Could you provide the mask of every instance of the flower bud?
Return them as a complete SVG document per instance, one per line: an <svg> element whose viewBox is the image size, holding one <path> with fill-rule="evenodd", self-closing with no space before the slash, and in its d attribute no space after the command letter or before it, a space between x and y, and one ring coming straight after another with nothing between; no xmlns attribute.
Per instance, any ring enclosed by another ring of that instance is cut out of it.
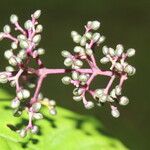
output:
<svg viewBox="0 0 150 150"><path fill-rule="evenodd" d="M34 12L33 16L36 20L37 19L39 18L41 14L41 10L38 10Z"/></svg>
<svg viewBox="0 0 150 150"><path fill-rule="evenodd" d="M114 118L118 118L120 115L120 113L116 107L112 109L111 112L111 113Z"/></svg>
<svg viewBox="0 0 150 150"><path fill-rule="evenodd" d="M90 40L92 37L92 33L91 32L87 32L85 35L86 38Z"/></svg>
<svg viewBox="0 0 150 150"><path fill-rule="evenodd" d="M61 53L62 56L66 58L67 57L71 56L71 53L69 51L63 50Z"/></svg>
<svg viewBox="0 0 150 150"><path fill-rule="evenodd" d="M83 36L80 41L80 45L83 46L87 45L86 44L86 37Z"/></svg>
<svg viewBox="0 0 150 150"><path fill-rule="evenodd" d="M94 103L91 101L89 101L84 105L86 109L90 109L94 107Z"/></svg>
<svg viewBox="0 0 150 150"><path fill-rule="evenodd" d="M41 33L43 31L43 27L40 23L39 25L37 25L36 29L36 33Z"/></svg>
<svg viewBox="0 0 150 150"><path fill-rule="evenodd" d="M40 55L46 54L45 53L45 49L41 48L40 47L37 51L39 56Z"/></svg>
<svg viewBox="0 0 150 150"><path fill-rule="evenodd" d="M83 62L82 61L77 59L76 61L75 59L74 65L79 66L77 67L82 67L83 66Z"/></svg>
<svg viewBox="0 0 150 150"><path fill-rule="evenodd" d="M30 30L32 29L34 25L33 24L31 20L27 20L24 24L25 29Z"/></svg>
<svg viewBox="0 0 150 150"><path fill-rule="evenodd" d="M55 106L56 105L56 101L54 100L50 100L49 103L51 106Z"/></svg>
<svg viewBox="0 0 150 150"><path fill-rule="evenodd" d="M39 102L35 103L32 105L32 108L34 112L38 112L41 108L41 103L37 103Z"/></svg>
<svg viewBox="0 0 150 150"><path fill-rule="evenodd" d="M51 115L56 115L57 113L57 112L55 108L51 108L49 111Z"/></svg>
<svg viewBox="0 0 150 150"><path fill-rule="evenodd" d="M84 50L81 46L75 46L74 49L75 54L76 53L80 53L81 51L85 51Z"/></svg>
<svg viewBox="0 0 150 150"><path fill-rule="evenodd" d="M27 40L27 37L25 35L21 34L17 36L17 38L19 41L23 40Z"/></svg>
<svg viewBox="0 0 150 150"><path fill-rule="evenodd" d="M6 59L10 59L13 55L13 52L10 50L6 50L4 54L4 56Z"/></svg>
<svg viewBox="0 0 150 150"><path fill-rule="evenodd" d="M24 138L27 134L25 129L22 129L20 132L20 137Z"/></svg>
<svg viewBox="0 0 150 150"><path fill-rule="evenodd" d="M110 92L110 96L113 98L117 98L115 91L115 89L114 89Z"/></svg>
<svg viewBox="0 0 150 150"><path fill-rule="evenodd" d="M136 69L130 65L127 65L124 70L128 75L134 75L136 71Z"/></svg>
<svg viewBox="0 0 150 150"><path fill-rule="evenodd" d="M17 94L17 96L20 100L29 98L30 96L30 92L28 90L24 89L20 90Z"/></svg>
<svg viewBox="0 0 150 150"><path fill-rule="evenodd" d="M120 72L124 71L123 70L123 66L119 63L117 62L115 65L116 70Z"/></svg>
<svg viewBox="0 0 150 150"><path fill-rule="evenodd" d="M119 101L119 104L124 106L128 104L129 103L129 99L125 96L122 96Z"/></svg>
<svg viewBox="0 0 150 150"><path fill-rule="evenodd" d="M21 59L18 57L11 57L9 60L9 64L13 66L15 66L19 63L21 63Z"/></svg>
<svg viewBox="0 0 150 150"><path fill-rule="evenodd" d="M119 43L116 47L116 51L115 52L116 56L120 57L122 55L123 51L124 50L122 45L120 44Z"/></svg>
<svg viewBox="0 0 150 150"><path fill-rule="evenodd" d="M11 29L9 25L5 25L3 29L4 33L9 34L11 31Z"/></svg>
<svg viewBox="0 0 150 150"><path fill-rule="evenodd" d="M107 57L102 57L104 58L100 59L100 62L103 64L105 64L109 62L111 60Z"/></svg>
<svg viewBox="0 0 150 150"><path fill-rule="evenodd" d="M64 61L64 65L68 67L72 65L73 61L71 58L66 58Z"/></svg>
<svg viewBox="0 0 150 150"><path fill-rule="evenodd" d="M39 130L38 126L33 126L31 130L32 133L35 134L39 131Z"/></svg>
<svg viewBox="0 0 150 150"><path fill-rule="evenodd" d="M12 100L11 105L12 108L18 108L20 104L20 101L16 98Z"/></svg>
<svg viewBox="0 0 150 150"><path fill-rule="evenodd" d="M115 88L115 94L117 95L121 95L121 88L118 84Z"/></svg>
<svg viewBox="0 0 150 150"><path fill-rule="evenodd" d="M78 80L79 78L79 73L75 71L73 71L72 74L72 79L74 80Z"/></svg>
<svg viewBox="0 0 150 150"><path fill-rule="evenodd" d="M7 83L8 79L7 75L4 73L2 74L0 74L0 83L5 84L3 83Z"/></svg>
<svg viewBox="0 0 150 150"><path fill-rule="evenodd" d="M22 40L21 42L20 40L20 47L23 49L27 49L29 46L28 42L26 40Z"/></svg>
<svg viewBox="0 0 150 150"><path fill-rule="evenodd" d="M21 59L25 59L27 55L25 50L23 49L21 50L20 50L18 55L17 56Z"/></svg>
<svg viewBox="0 0 150 150"><path fill-rule="evenodd" d="M13 14L10 16L10 21L13 25L14 24L18 22L18 18L17 15Z"/></svg>
<svg viewBox="0 0 150 150"><path fill-rule="evenodd" d="M99 99L100 102L105 103L107 100L107 95L103 94Z"/></svg>
<svg viewBox="0 0 150 150"><path fill-rule="evenodd" d="M41 41L41 35L39 34L35 35L33 38L33 42L37 44L38 43Z"/></svg>
<svg viewBox="0 0 150 150"><path fill-rule="evenodd" d="M88 78L86 74L82 74L79 76L79 80L82 82L86 82L88 79Z"/></svg>
<svg viewBox="0 0 150 150"><path fill-rule="evenodd" d="M82 100L82 96L73 96L73 100L77 101L81 101Z"/></svg>
<svg viewBox="0 0 150 150"><path fill-rule="evenodd" d="M93 50L89 48L87 49L86 50L86 54L90 56L93 54Z"/></svg>
<svg viewBox="0 0 150 150"><path fill-rule="evenodd" d="M100 38L100 34L98 33L94 33L92 38L94 42L97 42L99 39Z"/></svg>
<svg viewBox="0 0 150 150"><path fill-rule="evenodd" d="M91 25L91 28L94 30L98 30L100 26L100 22L98 21L93 21Z"/></svg>
<svg viewBox="0 0 150 150"><path fill-rule="evenodd" d="M104 55L107 55L108 54L108 50L109 50L107 46L103 46L102 51Z"/></svg>
<svg viewBox="0 0 150 150"><path fill-rule="evenodd" d="M98 40L97 44L100 44L104 42L106 38L104 37L106 36L100 36L99 40Z"/></svg>
<svg viewBox="0 0 150 150"><path fill-rule="evenodd" d="M130 57L134 56L135 54L135 49L131 48L127 50L127 56Z"/></svg>
<svg viewBox="0 0 150 150"><path fill-rule="evenodd" d="M76 36L79 34L75 31L71 31L71 36L73 39L75 35Z"/></svg>
<svg viewBox="0 0 150 150"><path fill-rule="evenodd" d="M62 78L62 83L66 85L69 85L71 82L71 78L67 76L66 76Z"/></svg>
<svg viewBox="0 0 150 150"><path fill-rule="evenodd" d="M12 50L13 49L17 49L18 45L16 42L12 42L11 45Z"/></svg>
<svg viewBox="0 0 150 150"><path fill-rule="evenodd" d="M33 119L34 118L38 120L43 119L43 115L40 113L34 113L33 115Z"/></svg>
<svg viewBox="0 0 150 150"><path fill-rule="evenodd" d="M12 66L8 66L4 69L8 72L13 72L14 70L14 68Z"/></svg>
<svg viewBox="0 0 150 150"><path fill-rule="evenodd" d="M79 43L81 39L81 36L79 35L75 35L74 37L73 35L73 40L75 43Z"/></svg>
<svg viewBox="0 0 150 150"><path fill-rule="evenodd" d="M111 57L112 55L112 57L115 56L115 52L113 48L109 48L108 51Z"/></svg>

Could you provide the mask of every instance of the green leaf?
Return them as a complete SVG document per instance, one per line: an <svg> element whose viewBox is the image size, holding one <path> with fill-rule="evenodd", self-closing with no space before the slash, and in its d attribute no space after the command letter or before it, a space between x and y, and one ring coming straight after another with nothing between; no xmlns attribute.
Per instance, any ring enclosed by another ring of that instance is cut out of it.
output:
<svg viewBox="0 0 150 150"><path fill-rule="evenodd" d="M82 116L70 111L63 108L57 107L58 113L56 116L51 116L48 112L48 110L44 109L44 119L36 122L36 123L40 128L40 132L38 135L34 135L28 134L27 138L21 139L17 133L13 131L15 129L14 125L19 128L24 127L28 121L26 116L24 113L23 117L17 118L13 117L11 108L9 106L11 96L4 91L0 89L0 115L1 113L0 122L0 150L21 150L25 149L30 150L85 150L83 149L90 150L126 150L127 148L118 140L108 135L105 131L100 122L93 117L87 116Z"/></svg>

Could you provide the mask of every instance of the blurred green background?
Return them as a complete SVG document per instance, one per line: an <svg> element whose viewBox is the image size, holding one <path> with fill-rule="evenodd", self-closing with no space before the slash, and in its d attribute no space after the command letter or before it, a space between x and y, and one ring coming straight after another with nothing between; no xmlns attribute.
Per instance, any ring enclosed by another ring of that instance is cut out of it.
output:
<svg viewBox="0 0 150 150"><path fill-rule="evenodd" d="M10 14L14 13L18 14L22 23L29 18L31 13L37 9L41 9L43 14L40 20L44 27L43 38L40 46L45 48L47 53L43 58L45 64L51 68L63 68L63 59L60 54L61 50L66 49L71 51L74 45L70 37L70 33L73 29L81 33L84 31L83 26L88 20L100 20L101 24L100 33L106 36L106 40L104 44L114 47L118 44L123 44L126 49L132 47L137 50L136 57L132 58L130 62L137 68L137 72L136 76L132 77L127 81L123 92L130 98L130 104L125 108L120 108L121 112L121 116L118 120L111 117L109 107L99 108L99 107L89 111L85 110L81 103L77 103L72 100L72 88L66 87L61 83L61 76L50 76L44 84L43 93L48 97L56 99L58 105L62 106L75 111L81 114L89 114L98 118L103 124L109 133L118 138L131 150L146 150L150 149L150 131L149 133L150 121L149 117L150 111L150 90L149 83L150 44L150 0L125 0L127 1L119 0L68 0L6 0L4 1L0 0L0 26L1 30L5 24L9 23L9 18ZM0 55L0 70L8 63L3 59L3 51L9 47L5 41L0 45L1 54ZM102 88L106 81L105 79L98 79L94 86L97 87ZM96 55L101 55L101 45L97 50Z"/></svg>

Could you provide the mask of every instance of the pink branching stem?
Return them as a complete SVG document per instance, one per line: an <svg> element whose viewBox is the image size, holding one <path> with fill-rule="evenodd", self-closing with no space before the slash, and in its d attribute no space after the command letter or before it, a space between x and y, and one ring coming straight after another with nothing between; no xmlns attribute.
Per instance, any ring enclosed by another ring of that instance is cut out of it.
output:
<svg viewBox="0 0 150 150"><path fill-rule="evenodd" d="M23 29L19 24L17 21L15 24L16 29L15 27L15 29L20 31L22 34L26 35L26 33Z"/></svg>

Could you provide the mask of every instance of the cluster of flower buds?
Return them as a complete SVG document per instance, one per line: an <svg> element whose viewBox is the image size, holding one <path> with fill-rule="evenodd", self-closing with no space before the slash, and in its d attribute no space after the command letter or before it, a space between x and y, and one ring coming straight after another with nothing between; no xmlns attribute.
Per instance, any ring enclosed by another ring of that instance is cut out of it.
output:
<svg viewBox="0 0 150 150"><path fill-rule="evenodd" d="M116 118L119 117L120 114L117 108L116 104L119 103L119 104L124 106L128 104L129 103L129 99L125 96L121 96L122 92L122 87L125 80L130 76L135 74L136 70L133 66L129 65L126 61L126 59L135 55L135 50L131 48L124 52L124 47L120 44L116 45L116 49L110 48L106 46L103 46L102 51L105 56L106 57L104 57L100 59L100 63L105 64L109 62L111 63L111 65L109 69L109 71L104 71L99 68L96 62L96 60L94 56L95 50L95 46L99 46L105 39L106 38L99 33L94 31L99 30L100 24L100 22L96 21L88 21L86 25L85 26L85 32L82 36L75 31L71 31L71 38L72 36L74 42L78 44L80 44L73 48L74 54L72 54L68 51L64 50L62 51L62 55L65 59L63 64L67 67L72 67L71 76L66 76L62 78L62 82L67 85L72 84L76 87L73 91L73 99L76 101L82 101L86 109L89 109L94 107L94 102L92 101L88 101L85 96L87 92L88 93L95 99L97 105L99 106L103 106L106 101L109 105L110 103L111 112L112 116ZM111 77L106 87L99 89L94 90L90 88L91 83L96 76L99 76L97 75L102 75ZM120 80L119 84L114 88L112 87L113 81L118 78L120 79ZM84 65L83 61L89 65L90 69L81 69Z"/></svg>
<svg viewBox="0 0 150 150"><path fill-rule="evenodd" d="M43 25L39 24L37 20L41 15L41 11L37 9L31 16L31 20L27 20L24 24L24 28L21 27L18 21L18 16L14 14L10 16L10 22L15 26L15 30L18 30L20 33L16 37L12 35L11 31L11 27L9 25L5 25L2 32L0 32L0 40L7 39L11 40L11 48L4 51L4 56L8 61L9 65L4 69L6 70L0 73L0 83L4 84L5 83L9 82L11 86L16 88L16 97L11 101L11 106L14 110L13 114L17 117L21 116L23 111L27 111L29 118L29 122L27 126L23 129L17 131L22 138L26 135L29 130L32 133L38 133L38 127L33 124L32 120L37 119L42 119L43 117L42 113L40 110L42 106L46 106L52 116L56 114L56 102L53 100L49 100L48 98L44 98L40 92L40 88L42 85L42 80L47 76L39 72L40 68L44 68L44 66L41 59L40 60L40 55L43 55L46 51L42 48L37 48L41 40L41 33L43 30ZM31 61L35 60L37 67L32 67ZM34 90L33 95L32 94L32 89Z"/></svg>
<svg viewBox="0 0 150 150"><path fill-rule="evenodd" d="M29 117L29 121L27 126L23 129L17 131L21 137L25 137L28 131L32 133L38 133L38 126L34 125L32 120L38 120L43 118L41 107L45 105L48 109L51 115L56 115L56 102L47 98L43 97L41 93L41 89L43 82L47 75L54 74L66 74L71 73L71 76L64 76L61 81L66 85L73 84L75 87L73 91L73 99L76 101L82 101L86 109L90 109L94 107L96 102L97 106L101 106L106 102L110 105L112 116L117 118L120 114L117 108L116 103L118 103L123 106L129 104L129 99L125 96L121 96L124 81L131 75L135 74L135 68L127 63L126 60L128 57L132 57L135 53L135 49L129 49L125 53L123 46L119 44L115 49L104 46L102 49L102 51L105 56L100 61L103 65L111 61L111 66L109 70L104 70L100 69L98 65L94 56L95 52L95 47L100 45L105 39L105 37L96 31L100 28L100 22L96 21L88 21L85 27L85 31L83 35L81 35L75 31L71 31L71 36L74 42L78 45L73 48L73 54L67 50L63 50L61 53L65 59L63 64L68 68L58 69L53 69L45 67L42 60L41 61L40 55L43 55L46 51L42 48L37 48L41 40L41 33L43 30L43 26L39 24L37 20L41 15L41 11L37 10L31 15L31 19L26 21L23 29L19 24L17 15L11 15L10 22L15 26L15 30L19 30L19 34L17 37L12 35L11 31L11 27L9 25L5 25L2 32L0 32L0 40L5 39L11 40L11 48L6 50L4 53L4 57L8 60L9 65L4 69L6 70L0 73L0 83L4 84L5 83L9 82L11 86L16 89L16 94L15 98L11 101L11 106L14 110L14 116L18 117L21 116L23 111L26 111ZM91 84L93 79L98 76L106 76L110 78L108 84L104 87L100 89L91 89ZM95 101L89 101L85 98L87 93L91 95ZM112 86L114 79L119 79L119 84L113 88ZM83 67L89 65L88 69ZM36 66L31 63L36 62Z"/></svg>

